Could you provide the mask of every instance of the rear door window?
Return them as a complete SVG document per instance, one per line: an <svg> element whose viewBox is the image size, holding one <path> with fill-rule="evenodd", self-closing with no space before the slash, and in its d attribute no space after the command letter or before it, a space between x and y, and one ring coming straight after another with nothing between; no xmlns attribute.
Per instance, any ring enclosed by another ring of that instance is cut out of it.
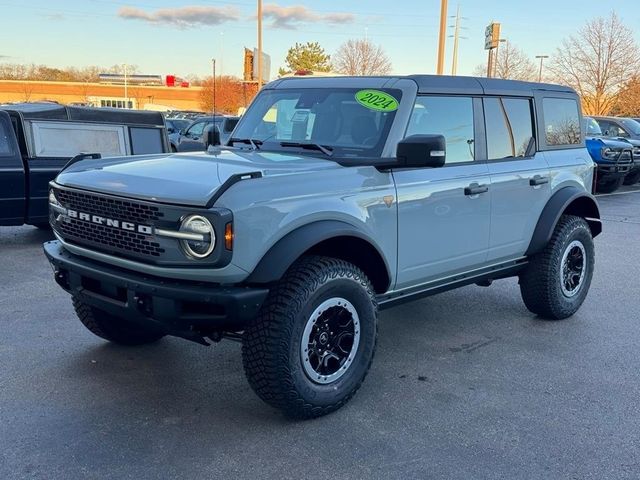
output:
<svg viewBox="0 0 640 480"><path fill-rule="evenodd" d="M534 138L531 100L518 98L485 98L484 103L487 140L488 159L491 160L508 158L525 157L530 145Z"/></svg>
<svg viewBox="0 0 640 480"><path fill-rule="evenodd" d="M577 101L575 99L563 98L544 98L542 103L543 109L545 138L548 146L560 146L577 145L582 142L581 136L580 113Z"/></svg>

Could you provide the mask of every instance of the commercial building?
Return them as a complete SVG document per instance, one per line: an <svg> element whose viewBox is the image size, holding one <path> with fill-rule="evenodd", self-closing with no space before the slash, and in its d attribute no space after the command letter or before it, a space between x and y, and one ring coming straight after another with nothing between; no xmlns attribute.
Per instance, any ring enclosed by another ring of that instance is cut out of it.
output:
<svg viewBox="0 0 640 480"><path fill-rule="evenodd" d="M186 88L180 86L128 85L126 89L126 97L124 85L85 82L61 82L10 80L0 80L0 103L19 102L53 101L65 104L88 104L99 107L133 108L151 110L201 110L200 103L200 98L201 87L190 86Z"/></svg>

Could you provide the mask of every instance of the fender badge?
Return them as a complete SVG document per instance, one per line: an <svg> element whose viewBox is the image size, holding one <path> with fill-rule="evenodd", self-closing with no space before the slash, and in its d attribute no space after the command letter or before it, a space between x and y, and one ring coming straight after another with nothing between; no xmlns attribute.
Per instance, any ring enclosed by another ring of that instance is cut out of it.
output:
<svg viewBox="0 0 640 480"><path fill-rule="evenodd" d="M383 199L384 203L390 208L394 201L394 196L390 195L386 195L388 196L384 196Z"/></svg>

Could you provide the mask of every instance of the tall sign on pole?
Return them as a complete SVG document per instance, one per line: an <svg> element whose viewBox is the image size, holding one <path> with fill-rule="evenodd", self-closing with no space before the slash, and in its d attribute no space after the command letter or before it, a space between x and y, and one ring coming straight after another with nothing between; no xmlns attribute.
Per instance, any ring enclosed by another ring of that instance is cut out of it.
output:
<svg viewBox="0 0 640 480"><path fill-rule="evenodd" d="M492 77L493 67L493 51L498 47L500 40L500 23L493 22L487 26L485 30L485 50L488 50L488 58L487 73L487 77Z"/></svg>
<svg viewBox="0 0 640 480"><path fill-rule="evenodd" d="M441 76L444 72L445 51L446 31L447 22L448 0L441 0L441 13L440 20L439 41L438 45L437 68L437 74Z"/></svg>

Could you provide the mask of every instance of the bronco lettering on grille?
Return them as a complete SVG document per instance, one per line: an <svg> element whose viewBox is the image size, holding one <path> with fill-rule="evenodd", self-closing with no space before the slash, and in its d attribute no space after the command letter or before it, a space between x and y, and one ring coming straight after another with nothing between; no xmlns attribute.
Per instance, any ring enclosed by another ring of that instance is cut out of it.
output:
<svg viewBox="0 0 640 480"><path fill-rule="evenodd" d="M90 214L70 209L67 209L67 216L70 218L93 223L110 227L143 234L150 235L153 233L153 227L145 225L140 225L130 222L123 221Z"/></svg>

